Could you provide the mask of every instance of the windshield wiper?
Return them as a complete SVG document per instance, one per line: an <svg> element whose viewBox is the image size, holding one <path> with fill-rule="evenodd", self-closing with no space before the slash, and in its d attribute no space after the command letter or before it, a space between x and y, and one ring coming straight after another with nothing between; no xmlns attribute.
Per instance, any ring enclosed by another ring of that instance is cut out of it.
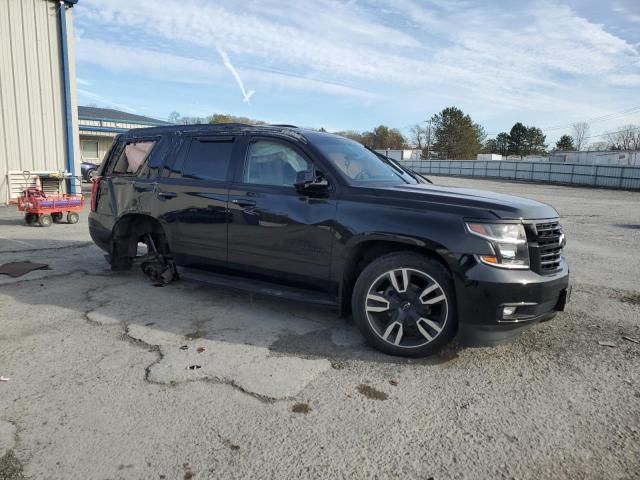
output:
<svg viewBox="0 0 640 480"><path fill-rule="evenodd" d="M418 173L407 167L399 164L391 158L378 152L371 148L365 145L364 147L368 150L374 154L384 162L389 165L397 171L403 174L406 174L410 176L415 180L419 182L421 178L431 184L433 183L432 181Z"/></svg>

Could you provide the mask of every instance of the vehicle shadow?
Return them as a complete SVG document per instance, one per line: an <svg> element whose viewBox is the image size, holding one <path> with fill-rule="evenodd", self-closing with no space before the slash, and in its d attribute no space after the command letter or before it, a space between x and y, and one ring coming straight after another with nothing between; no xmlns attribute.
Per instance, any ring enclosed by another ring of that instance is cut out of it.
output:
<svg viewBox="0 0 640 480"><path fill-rule="evenodd" d="M0 225L24 225L25 227L29 227L31 226L26 224L23 216L17 217L14 216L10 217L0 217Z"/></svg>
<svg viewBox="0 0 640 480"><path fill-rule="evenodd" d="M54 306L75 310L91 324L120 325L129 331L136 330L136 340L153 345L165 342L175 343L208 340L212 341L212 348L219 342L244 346L266 347L272 356L289 356L330 360L335 369L352 360L392 364L413 363L433 365L449 361L456 357L460 349L455 343L433 356L423 359L409 359L382 354L366 344L363 337L350 319L340 318L336 312L327 308L255 294L179 280L161 288L153 287L137 266L126 272L111 272L97 247L78 242L72 255L49 256L51 270L30 273L10 283L0 284L0 294L8 295L20 304L37 307ZM48 259L45 251L33 258L30 251L28 259L38 262ZM33 294L31 286L37 287L38 295ZM45 307L33 310L45 312Z"/></svg>

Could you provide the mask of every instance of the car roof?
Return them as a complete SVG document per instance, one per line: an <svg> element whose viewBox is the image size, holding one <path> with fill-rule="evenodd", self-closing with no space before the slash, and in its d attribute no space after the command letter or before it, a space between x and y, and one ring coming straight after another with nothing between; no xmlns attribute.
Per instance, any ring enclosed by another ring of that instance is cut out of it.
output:
<svg viewBox="0 0 640 480"><path fill-rule="evenodd" d="M142 128L134 128L120 135L124 138L129 138L144 137L179 133L180 134L226 135L255 134L265 134L285 137L300 142L305 143L317 136L335 136L335 135L310 129L301 128L291 125L252 125L237 123L226 123L224 124L204 124L172 125Z"/></svg>

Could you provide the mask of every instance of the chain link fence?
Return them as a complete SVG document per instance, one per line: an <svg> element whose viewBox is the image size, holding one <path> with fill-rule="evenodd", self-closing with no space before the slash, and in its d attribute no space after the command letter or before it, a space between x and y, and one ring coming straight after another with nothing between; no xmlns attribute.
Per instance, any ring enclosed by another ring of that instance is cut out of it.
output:
<svg viewBox="0 0 640 480"><path fill-rule="evenodd" d="M420 160L407 160L400 162L419 173L427 175L455 176L493 178L542 183L552 183L622 189L640 189L640 167L626 166L591 165L542 162L510 161L443 160L424 161Z"/></svg>

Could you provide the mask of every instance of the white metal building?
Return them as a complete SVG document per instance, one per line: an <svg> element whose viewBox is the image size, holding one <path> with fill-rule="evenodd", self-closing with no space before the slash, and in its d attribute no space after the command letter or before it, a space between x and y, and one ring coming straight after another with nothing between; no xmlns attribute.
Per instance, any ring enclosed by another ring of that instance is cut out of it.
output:
<svg viewBox="0 0 640 480"><path fill-rule="evenodd" d="M72 8L79 0L0 0L0 204L7 202L26 185L34 182L34 174L40 174L44 189L74 189L73 182L58 180L56 176L69 177L79 171L80 157L74 154L79 149L75 94L75 64L74 60Z"/></svg>
<svg viewBox="0 0 640 480"><path fill-rule="evenodd" d="M80 136L80 149L82 161L93 163L100 163L111 144L115 135L133 128L142 128L169 124L170 123L148 117L112 109L83 106L78 106L78 113Z"/></svg>

